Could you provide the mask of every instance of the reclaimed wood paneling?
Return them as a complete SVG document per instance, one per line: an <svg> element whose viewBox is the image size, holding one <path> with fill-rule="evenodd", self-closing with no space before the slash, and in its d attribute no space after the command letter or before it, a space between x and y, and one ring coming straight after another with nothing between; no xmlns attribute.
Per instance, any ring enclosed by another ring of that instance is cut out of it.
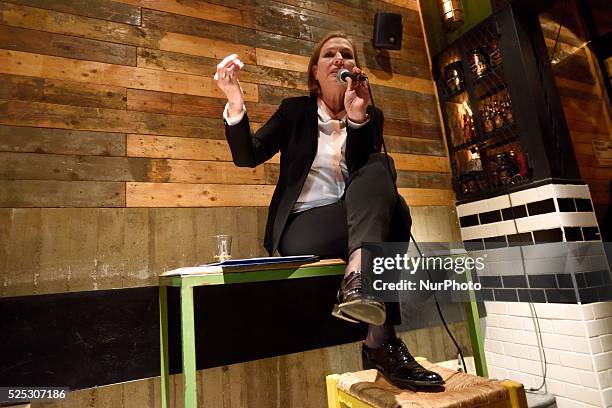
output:
<svg viewBox="0 0 612 408"><path fill-rule="evenodd" d="M220 61L226 56L233 53L239 54L242 62L249 64L255 63L255 48L218 40L212 40L200 37L175 33L166 33L159 43L159 49L163 51L170 51L193 55L213 58Z"/></svg>
<svg viewBox="0 0 612 408"><path fill-rule="evenodd" d="M98 84L104 84L129 88L142 89L206 96L219 97L223 95L211 77L204 77L179 73L172 73L163 71L78 60L68 58L51 56L14 51L2 50L0 54L0 73L40 77ZM243 81L242 86L245 93L245 99L249 101L257 101L257 86Z"/></svg>
<svg viewBox="0 0 612 408"><path fill-rule="evenodd" d="M18 180L20 181L4 180L0 184L0 207L121 207L125 207L125 183L119 182L62 181Z"/></svg>
<svg viewBox="0 0 612 408"><path fill-rule="evenodd" d="M218 140L185 138L130 134L127 137L127 155L135 157L144 157L167 158L194 160L211 160L232 161L231 153L225 141Z"/></svg>
<svg viewBox="0 0 612 408"><path fill-rule="evenodd" d="M13 152L24 152L89 155L116 156L124 156L126 152L126 134L116 133L80 131L26 127L4 126L0 125L0 151Z"/></svg>
<svg viewBox="0 0 612 408"><path fill-rule="evenodd" d="M85 2L78 0L56 0L52 1L42 0L6 0L7 2L17 4L79 15L117 22L135 25L141 25L141 8L119 3L109 0L93 0Z"/></svg>
<svg viewBox="0 0 612 408"><path fill-rule="evenodd" d="M126 88L106 85L87 84L71 81L52 80L42 78L0 74L0 99L45 102L63 105L67 105L121 109L126 109L127 101Z"/></svg>
<svg viewBox="0 0 612 408"><path fill-rule="evenodd" d="M114 0L114 1L140 7L182 15L208 20L222 22L230 24L239 25L243 25L242 16L239 10L198 0L193 0L189 2L158 0Z"/></svg>
<svg viewBox="0 0 612 408"><path fill-rule="evenodd" d="M154 113L83 107L74 107L66 105L0 100L0 124L20 126L32 126L67 129L110 132L155 134L187 137L224 138L224 130L222 126L222 119L217 119L172 115L163 115Z"/></svg>
<svg viewBox="0 0 612 408"><path fill-rule="evenodd" d="M59 12L38 8L0 2L0 23L10 26L19 27L66 35L129 45L148 47L156 47L163 33L152 29L145 30L138 26L82 16L68 13Z"/></svg>
<svg viewBox="0 0 612 408"><path fill-rule="evenodd" d="M216 207L239 206L267 206L271 199L274 186L270 185L243 185L209 184L149 183L126 183L126 206L131 207ZM436 188L398 188L400 194L405 198L409 205L431 205L448 206L454 203L455 196L453 191Z"/></svg>
<svg viewBox="0 0 612 408"><path fill-rule="evenodd" d="M76 59L131 66L136 66L136 48L133 46L106 42L81 38L35 30L11 27L0 25L0 48L26 52L72 58Z"/></svg>
<svg viewBox="0 0 612 408"><path fill-rule="evenodd" d="M239 185L217 184L189 184L167 183L126 183L126 207L217 207L240 206L268 206L275 186L265 185Z"/></svg>

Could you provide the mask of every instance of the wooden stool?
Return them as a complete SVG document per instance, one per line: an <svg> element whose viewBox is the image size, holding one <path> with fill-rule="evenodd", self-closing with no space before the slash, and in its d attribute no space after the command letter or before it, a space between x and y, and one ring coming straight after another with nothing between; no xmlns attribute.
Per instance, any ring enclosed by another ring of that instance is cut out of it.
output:
<svg viewBox="0 0 612 408"><path fill-rule="evenodd" d="M417 361L427 369L436 372L442 376L445 381L444 389L426 391L420 390L416 392L400 389L390 384L375 370L367 370L339 375L333 374L326 377L327 386L328 408L431 408L527 408L525 392L522 384L509 380L493 380L455 371L435 365L418 356Z"/></svg>

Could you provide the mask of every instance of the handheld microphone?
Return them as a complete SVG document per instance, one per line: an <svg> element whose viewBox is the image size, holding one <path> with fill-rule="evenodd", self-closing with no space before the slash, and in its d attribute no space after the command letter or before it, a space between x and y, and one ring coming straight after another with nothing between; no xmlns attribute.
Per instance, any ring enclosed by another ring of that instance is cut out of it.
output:
<svg viewBox="0 0 612 408"><path fill-rule="evenodd" d="M362 73L355 73L346 69L342 69L340 70L339 70L336 77L338 82L343 84L347 83L346 78L349 77L354 81L364 81L368 79L366 75Z"/></svg>

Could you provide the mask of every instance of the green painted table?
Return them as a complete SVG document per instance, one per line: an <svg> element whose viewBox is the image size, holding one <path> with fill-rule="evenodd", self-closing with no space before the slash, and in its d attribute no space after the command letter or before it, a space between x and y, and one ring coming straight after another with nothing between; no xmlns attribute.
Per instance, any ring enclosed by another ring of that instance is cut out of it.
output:
<svg viewBox="0 0 612 408"><path fill-rule="evenodd" d="M340 260L324 260L316 263L307 264L293 268L257 270L246 270L231 272L197 275L188 275L160 276L159 281L160 331L161 383L161 399L163 408L169 408L169 372L167 287L177 287L180 291L182 366L184 381L184 403L186 408L197 408L196 367L196 353L194 319L193 288L197 286L243 283L339 275L344 273L345 263ZM479 321L479 316L474 293L470 291L470 302L465 303L471 340L478 375L487 376L486 365ZM468 271L466 277L470 282L471 278Z"/></svg>

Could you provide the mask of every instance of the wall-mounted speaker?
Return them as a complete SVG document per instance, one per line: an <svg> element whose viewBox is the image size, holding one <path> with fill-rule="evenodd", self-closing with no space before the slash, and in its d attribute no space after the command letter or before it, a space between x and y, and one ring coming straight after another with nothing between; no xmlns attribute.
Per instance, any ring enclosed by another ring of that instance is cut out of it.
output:
<svg viewBox="0 0 612 408"><path fill-rule="evenodd" d="M374 48L383 49L400 50L402 42L402 16L396 13L392 13L380 12L381 13L376 13L375 18L373 38L372 43Z"/></svg>

